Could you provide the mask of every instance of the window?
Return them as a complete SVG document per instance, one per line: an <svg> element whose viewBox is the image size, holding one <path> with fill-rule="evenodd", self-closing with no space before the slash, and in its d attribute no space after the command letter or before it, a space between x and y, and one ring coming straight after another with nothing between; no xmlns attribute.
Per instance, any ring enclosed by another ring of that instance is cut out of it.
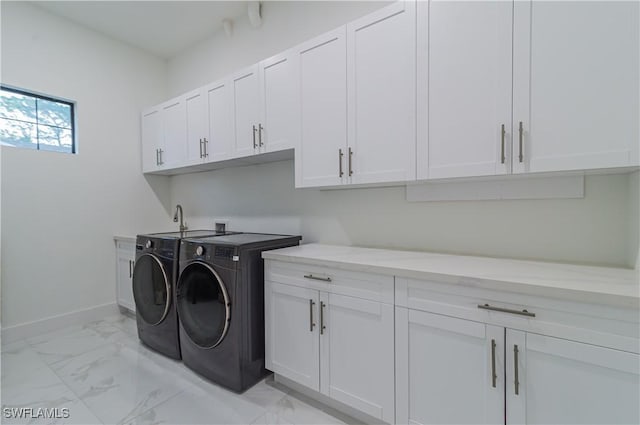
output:
<svg viewBox="0 0 640 425"><path fill-rule="evenodd" d="M6 146L70 153L76 153L74 118L74 106L72 102L32 93L22 90L0 86L0 144Z"/></svg>

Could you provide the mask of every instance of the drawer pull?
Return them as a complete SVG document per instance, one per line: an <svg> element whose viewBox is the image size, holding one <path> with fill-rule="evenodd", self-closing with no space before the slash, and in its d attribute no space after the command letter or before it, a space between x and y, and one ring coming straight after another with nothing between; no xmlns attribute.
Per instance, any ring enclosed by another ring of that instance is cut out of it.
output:
<svg viewBox="0 0 640 425"><path fill-rule="evenodd" d="M313 307L315 304L315 302L311 299L309 299L309 303L310 319L310 332L313 332L313 327L314 329L315 324L313 321Z"/></svg>
<svg viewBox="0 0 640 425"><path fill-rule="evenodd" d="M304 275L303 277L308 279L324 281L329 282L330 282L333 280L329 277L320 277L310 274L308 275Z"/></svg>
<svg viewBox="0 0 640 425"><path fill-rule="evenodd" d="M485 304L483 305L479 305L477 306L478 308L488 310L500 312L513 314L526 316L529 317L535 317L535 314L527 311L526 309L521 310L517 310L498 307L490 306L489 304Z"/></svg>

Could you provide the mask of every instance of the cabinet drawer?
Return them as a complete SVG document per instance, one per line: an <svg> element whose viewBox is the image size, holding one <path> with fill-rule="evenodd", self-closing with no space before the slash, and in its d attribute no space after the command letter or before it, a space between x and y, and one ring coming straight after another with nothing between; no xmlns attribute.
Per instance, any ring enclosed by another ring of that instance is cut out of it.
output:
<svg viewBox="0 0 640 425"><path fill-rule="evenodd" d="M131 254L135 255L135 243L126 241L117 240L116 242L116 246L118 250L121 250L128 253L133 253Z"/></svg>
<svg viewBox="0 0 640 425"><path fill-rule="evenodd" d="M333 269L326 267L270 260L265 260L265 281L269 281L315 289L328 292L392 304L394 303L394 277L382 275Z"/></svg>
<svg viewBox="0 0 640 425"><path fill-rule="evenodd" d="M396 278L396 305L400 307L440 314L531 332L638 353L640 345L640 319L635 310L578 302L561 300L512 292L490 290L457 284L453 282L444 282ZM523 310L536 316L522 314ZM487 305L490 309L478 308ZM496 311L503 308L510 311Z"/></svg>

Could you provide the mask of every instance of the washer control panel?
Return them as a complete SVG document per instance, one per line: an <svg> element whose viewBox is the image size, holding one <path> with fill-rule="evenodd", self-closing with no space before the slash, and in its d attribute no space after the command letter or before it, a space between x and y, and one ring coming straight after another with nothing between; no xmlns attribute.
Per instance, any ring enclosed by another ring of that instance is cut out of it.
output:
<svg viewBox="0 0 640 425"><path fill-rule="evenodd" d="M232 259L234 255L234 248L230 247L216 246L215 249L214 256L218 258L221 258Z"/></svg>

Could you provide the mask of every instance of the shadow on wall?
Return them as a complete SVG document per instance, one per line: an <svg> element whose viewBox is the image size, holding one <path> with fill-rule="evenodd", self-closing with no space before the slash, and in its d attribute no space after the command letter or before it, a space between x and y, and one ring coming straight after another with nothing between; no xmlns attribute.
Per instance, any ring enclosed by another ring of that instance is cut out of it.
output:
<svg viewBox="0 0 640 425"><path fill-rule="evenodd" d="M169 215L173 214L173 206L171 202L171 193L169 181L170 176L154 175L145 174L144 177L147 182L157 198L163 207L168 216Z"/></svg>

